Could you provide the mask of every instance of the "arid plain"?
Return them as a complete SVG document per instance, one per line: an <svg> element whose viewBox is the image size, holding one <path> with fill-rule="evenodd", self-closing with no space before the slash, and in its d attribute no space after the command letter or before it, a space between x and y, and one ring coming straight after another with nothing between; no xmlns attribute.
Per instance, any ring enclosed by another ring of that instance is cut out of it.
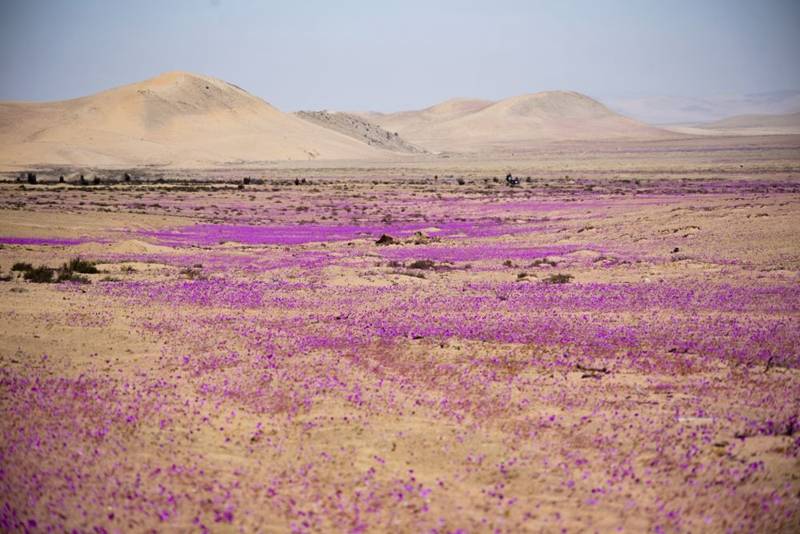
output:
<svg viewBox="0 0 800 534"><path fill-rule="evenodd" d="M6 127L2 155L6 181L0 185L0 315L0 525L5 531L422 532L796 532L800 523L800 140L797 135L688 135L639 125L568 93L491 104L471 102L433 128L402 131L404 116L280 117L290 137L322 139L317 148L273 143L273 156L252 160L262 127L250 122L242 133L253 144L221 143L227 163L200 161L214 142L173 150L171 129L183 135L201 121L185 107L197 106L171 75L123 94L137 110L139 91L179 90L178 104L159 93L156 104L176 117L155 121L151 106L124 116L143 117L141 136L160 135L156 152L146 152L153 139L112 137L91 166L74 163L85 151L63 130L42 130L44 111L13 104L16 120L37 115L24 137ZM220 129L242 112L228 88L191 79L190 97L218 88L226 97L209 96ZM513 111L504 138L479 133ZM69 117L104 112L95 99L84 111L72 106ZM550 133L548 139L527 143L526 126ZM181 159L147 167L141 161L180 153ZM353 128L371 141L359 143L336 129ZM464 152L452 143L465 131L471 132ZM36 184L19 180L20 172L36 172ZM392 152L378 142L389 131Z"/></svg>

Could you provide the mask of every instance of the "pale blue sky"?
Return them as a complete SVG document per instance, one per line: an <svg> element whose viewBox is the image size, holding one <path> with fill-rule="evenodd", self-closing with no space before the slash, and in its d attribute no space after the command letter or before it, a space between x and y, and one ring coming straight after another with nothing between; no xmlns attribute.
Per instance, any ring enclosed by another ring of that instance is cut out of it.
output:
<svg viewBox="0 0 800 534"><path fill-rule="evenodd" d="M572 89L600 98L665 95L702 97L800 88L800 0L585 0L453 2L415 1L323 1L251 2L226 0L170 1L0 0L0 100L48 100L75 97L146 78L168 70L188 70L229 80L283 109L368 109L388 111L423 107L457 95L492 99L549 89Z"/></svg>

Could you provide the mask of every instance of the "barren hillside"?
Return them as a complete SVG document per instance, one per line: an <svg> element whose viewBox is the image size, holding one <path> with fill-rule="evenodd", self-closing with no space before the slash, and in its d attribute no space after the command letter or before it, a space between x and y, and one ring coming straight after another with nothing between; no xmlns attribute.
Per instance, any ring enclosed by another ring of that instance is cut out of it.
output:
<svg viewBox="0 0 800 534"><path fill-rule="evenodd" d="M426 152L418 147L407 142L396 132L390 132L362 117L353 113L320 111L299 111L294 114L302 119L338 132L375 147L395 152L414 153Z"/></svg>
<svg viewBox="0 0 800 534"><path fill-rule="evenodd" d="M105 166L124 165L159 165L191 167L225 163L315 159L368 158L380 156L382 152L364 143L283 112L236 86L218 79L181 72L170 72L142 82L120 87L78 99L45 103L9 102L0 104L0 166L11 167L40 164L64 164Z"/></svg>
<svg viewBox="0 0 800 534"><path fill-rule="evenodd" d="M478 100L453 100L422 110L388 114L370 113L364 115L388 130L396 131L407 140L431 150L442 151L487 151L498 149L524 148L534 143L571 140L636 139L657 139L675 135L616 114L597 101L575 92L551 91L508 98L494 103Z"/></svg>

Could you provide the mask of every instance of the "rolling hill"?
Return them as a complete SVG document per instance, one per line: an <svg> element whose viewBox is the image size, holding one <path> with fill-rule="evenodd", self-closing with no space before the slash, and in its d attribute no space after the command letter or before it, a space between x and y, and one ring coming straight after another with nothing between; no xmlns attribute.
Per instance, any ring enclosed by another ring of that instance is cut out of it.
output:
<svg viewBox="0 0 800 534"><path fill-rule="evenodd" d="M40 165L111 166L158 165L176 167L193 167L232 163L264 162L273 160L358 159L380 157L383 152L360 141L280 111L261 99L232 84L213 78L182 72L169 72L148 80L116 88L82 98L48 103L0 102L0 166L7 168Z"/></svg>
<svg viewBox="0 0 800 534"><path fill-rule="evenodd" d="M551 91L513 97L496 102L463 99L451 100L423 110L387 114L377 113L365 113L361 115L390 131L396 131L410 142L433 151L489 151L499 149L523 149L537 143L577 140L642 139L658 139L676 135L632 120L615 113L602 104L582 94L564 91Z"/></svg>

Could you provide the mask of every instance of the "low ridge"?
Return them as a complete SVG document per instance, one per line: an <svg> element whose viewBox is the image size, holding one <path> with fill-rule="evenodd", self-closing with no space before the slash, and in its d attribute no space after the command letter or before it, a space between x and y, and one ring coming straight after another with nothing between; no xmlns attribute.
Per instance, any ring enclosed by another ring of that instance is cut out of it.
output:
<svg viewBox="0 0 800 534"><path fill-rule="evenodd" d="M795 113L779 114L755 114L739 115L708 123L703 124L702 127L715 128L767 128L771 127L782 128L800 128L800 111Z"/></svg>
<svg viewBox="0 0 800 534"><path fill-rule="evenodd" d="M424 153L425 150L407 142L396 132L390 132L360 116L351 113L322 111L301 111L294 113L300 118L351 137L374 147L395 152L410 153Z"/></svg>

